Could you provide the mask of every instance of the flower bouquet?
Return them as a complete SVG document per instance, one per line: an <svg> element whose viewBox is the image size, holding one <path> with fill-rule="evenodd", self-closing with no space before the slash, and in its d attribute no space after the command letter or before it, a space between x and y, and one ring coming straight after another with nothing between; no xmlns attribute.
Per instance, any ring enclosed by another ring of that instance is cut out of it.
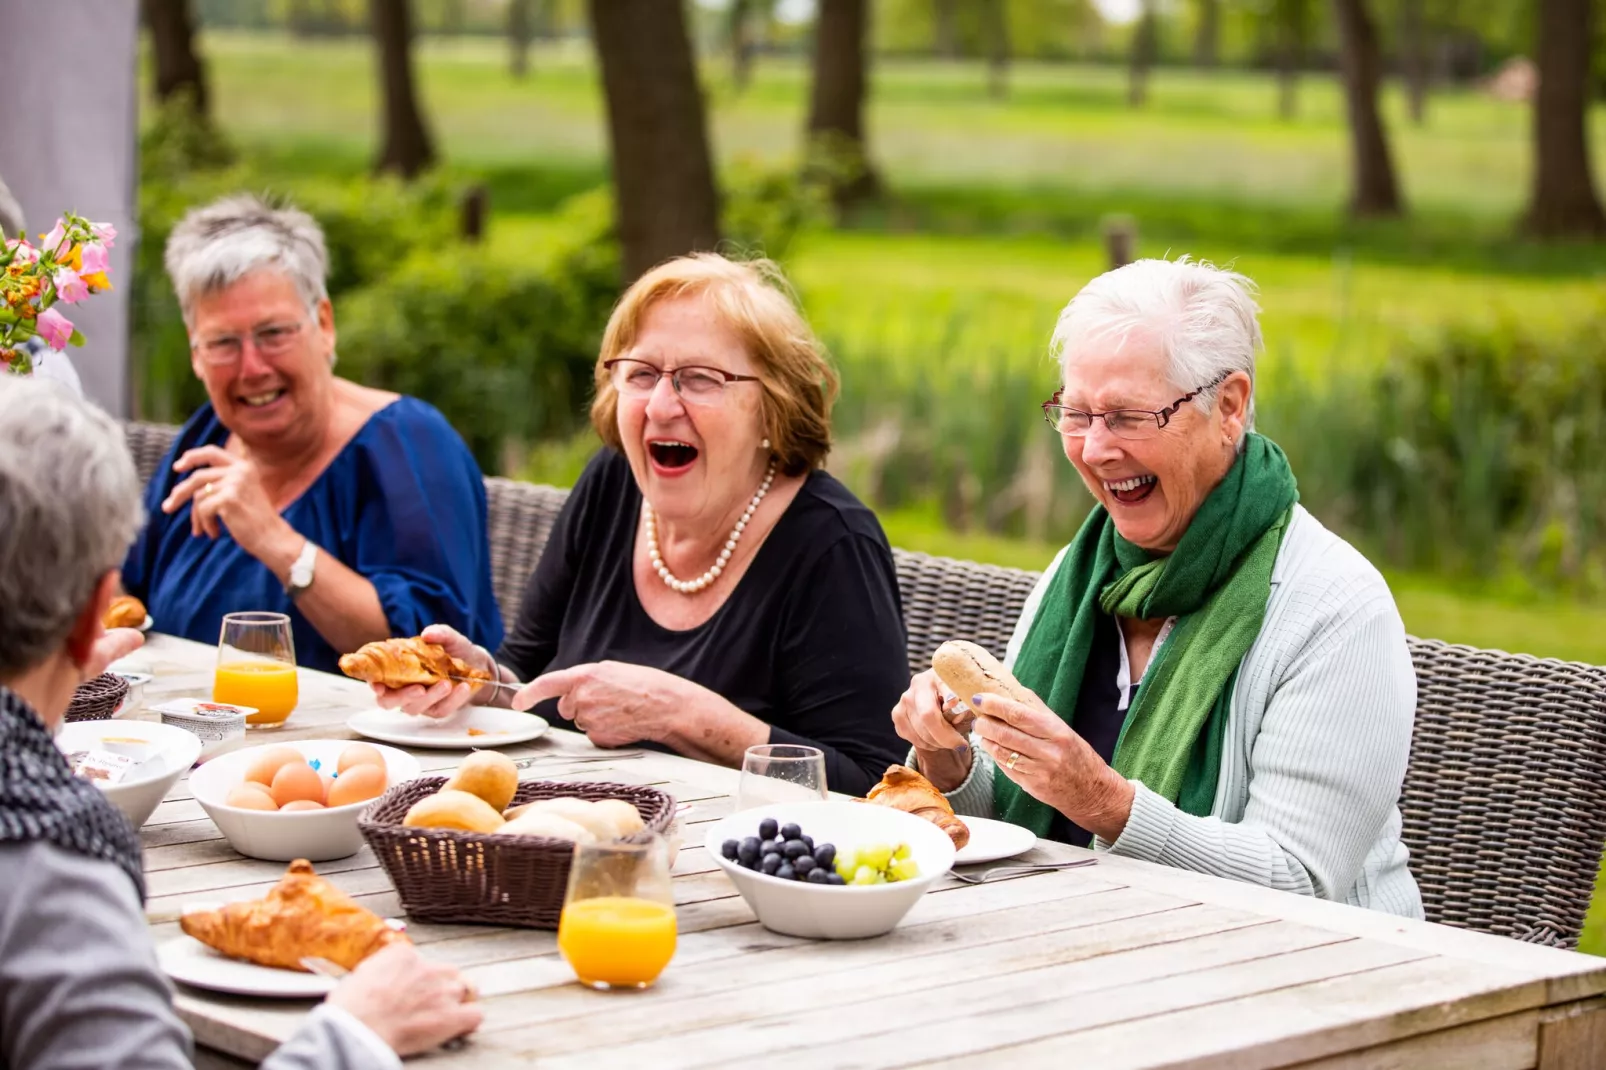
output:
<svg viewBox="0 0 1606 1070"><path fill-rule="evenodd" d="M52 349L84 345L85 338L56 306L80 303L93 293L111 289L108 252L116 237L116 228L67 213L36 248L22 236L7 241L0 234L0 359L11 373L26 375L32 373L32 340L36 338Z"/></svg>

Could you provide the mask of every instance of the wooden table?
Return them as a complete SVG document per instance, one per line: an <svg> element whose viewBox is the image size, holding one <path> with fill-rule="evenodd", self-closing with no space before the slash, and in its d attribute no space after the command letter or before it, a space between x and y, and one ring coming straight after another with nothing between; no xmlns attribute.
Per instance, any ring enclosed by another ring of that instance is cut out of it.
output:
<svg viewBox="0 0 1606 1070"><path fill-rule="evenodd" d="M1606 960L1425 924L1107 855L1096 866L970 887L946 877L888 937L845 943L803 941L765 931L701 847L703 825L729 812L735 772L666 755L584 763L601 754L579 735L556 731L509 754L543 759L525 776L656 784L693 806L674 874L681 935L677 956L656 987L645 993L597 993L575 984L548 931L409 923L409 933L430 957L460 965L483 993L487 1021L472 1043L458 1054L433 1053L428 1064L457 1067L673 1067L727 1063L777 1067L951 1065L1118 1067L1542 1067L1551 1070L1606 1066ZM169 915L187 901L258 898L280 877L284 865L245 859L227 847L181 782L142 830L155 940L178 935ZM177 1006L203 1046L257 1060L294 1029L309 1005L230 998L181 989ZM158 635L136 658L157 674L142 703L208 691L214 650ZM300 706L286 734L344 734L343 718L373 701L363 684L302 670ZM316 868L380 915L401 916L398 898L368 849ZM426 771L455 766L459 752L421 751ZM1079 849L1042 843L1029 858L1083 857Z"/></svg>

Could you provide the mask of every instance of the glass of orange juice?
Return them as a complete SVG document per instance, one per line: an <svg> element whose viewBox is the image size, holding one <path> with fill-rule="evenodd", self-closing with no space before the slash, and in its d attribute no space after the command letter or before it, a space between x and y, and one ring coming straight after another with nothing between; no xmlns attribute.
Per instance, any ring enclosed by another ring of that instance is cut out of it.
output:
<svg viewBox="0 0 1606 1070"><path fill-rule="evenodd" d="M276 728L282 726L298 703L297 673L290 620L286 614L267 612L229 613L223 618L212 701L252 707L259 711L247 718L247 729Z"/></svg>
<svg viewBox="0 0 1606 1070"><path fill-rule="evenodd" d="M674 955L677 933L666 841L654 833L648 842L576 844L558 934L558 947L582 983L598 989L642 989L651 986Z"/></svg>

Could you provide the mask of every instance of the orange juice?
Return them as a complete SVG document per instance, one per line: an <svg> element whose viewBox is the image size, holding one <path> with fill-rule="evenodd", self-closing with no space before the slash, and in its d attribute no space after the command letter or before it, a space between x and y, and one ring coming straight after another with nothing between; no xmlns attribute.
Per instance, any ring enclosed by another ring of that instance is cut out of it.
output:
<svg viewBox="0 0 1606 1070"><path fill-rule="evenodd" d="M273 725L283 723L298 704L298 690L296 669L293 665L277 662L226 662L217 666L214 681L213 701L253 707L260 711L247 717L248 724Z"/></svg>
<svg viewBox="0 0 1606 1070"><path fill-rule="evenodd" d="M677 929L674 907L660 902L638 898L614 896L580 900L566 905L561 915L558 937L559 949L584 984L599 986L644 988L654 982L675 953Z"/></svg>

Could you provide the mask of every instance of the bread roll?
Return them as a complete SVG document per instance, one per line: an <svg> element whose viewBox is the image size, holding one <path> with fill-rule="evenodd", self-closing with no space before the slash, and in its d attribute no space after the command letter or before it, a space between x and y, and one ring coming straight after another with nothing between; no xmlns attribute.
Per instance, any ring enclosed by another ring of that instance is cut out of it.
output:
<svg viewBox="0 0 1606 1070"><path fill-rule="evenodd" d="M624 799L603 799L593 803L594 810L611 820L616 830L615 835L620 838L632 835L645 827L645 823L635 805Z"/></svg>
<svg viewBox="0 0 1606 1070"><path fill-rule="evenodd" d="M466 792L478 797L499 814L509 806L518 788L518 770L512 759L497 751L475 751L465 758L442 789Z"/></svg>
<svg viewBox="0 0 1606 1070"><path fill-rule="evenodd" d="M597 842L597 837L587 828L554 813L538 811L527 811L514 820L508 822L496 831L498 835L518 835L539 836L585 844Z"/></svg>
<svg viewBox="0 0 1606 1070"><path fill-rule="evenodd" d="M959 640L944 642L933 655L932 668L943 685L960 699L960 706L944 714L957 730L968 733L975 716L967 704L972 697L979 694L997 694L1047 712L1047 707L1037 696L1023 685L990 653L975 643Z"/></svg>
<svg viewBox="0 0 1606 1070"><path fill-rule="evenodd" d="M481 798L464 791L443 789L414 803L405 816L402 824L412 827L444 828L481 833L495 832L505 824L501 815Z"/></svg>
<svg viewBox="0 0 1606 1070"><path fill-rule="evenodd" d="M521 817L533 814L547 814L557 816L583 827L599 841L610 841L619 837L614 820L605 813L597 811L592 801L576 797L558 797L534 802L525 809Z"/></svg>

